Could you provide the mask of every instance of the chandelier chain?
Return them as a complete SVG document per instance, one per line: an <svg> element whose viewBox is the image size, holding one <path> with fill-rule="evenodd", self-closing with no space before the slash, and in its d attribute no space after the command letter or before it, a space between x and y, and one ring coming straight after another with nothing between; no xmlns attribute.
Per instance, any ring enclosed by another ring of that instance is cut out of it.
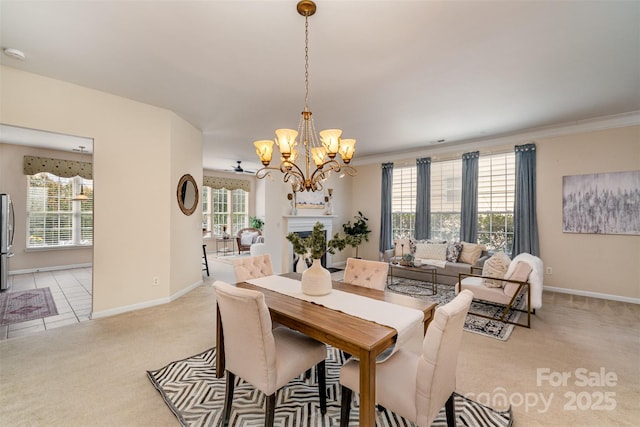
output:
<svg viewBox="0 0 640 427"><path fill-rule="evenodd" d="M309 79L308 46L308 16L305 16L305 111L309 111L308 103L309 95Z"/></svg>

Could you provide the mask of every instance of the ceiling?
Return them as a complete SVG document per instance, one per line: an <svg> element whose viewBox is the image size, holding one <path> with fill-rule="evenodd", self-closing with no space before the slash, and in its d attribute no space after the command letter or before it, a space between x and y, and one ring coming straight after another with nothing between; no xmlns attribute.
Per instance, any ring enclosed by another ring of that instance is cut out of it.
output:
<svg viewBox="0 0 640 427"><path fill-rule="evenodd" d="M357 139L356 160L393 151L419 150L431 145L452 145L540 128L640 110L640 1L355 1L318 0L318 12L309 19L310 105L317 129L341 128L344 136ZM203 166L209 169L230 169L241 159L245 168L259 167L251 141L273 138L276 128L296 128L304 103L304 19L296 11L296 1L185 1L0 1L1 46L21 49L27 57L23 62L0 54L3 64L173 110L204 133Z"/></svg>

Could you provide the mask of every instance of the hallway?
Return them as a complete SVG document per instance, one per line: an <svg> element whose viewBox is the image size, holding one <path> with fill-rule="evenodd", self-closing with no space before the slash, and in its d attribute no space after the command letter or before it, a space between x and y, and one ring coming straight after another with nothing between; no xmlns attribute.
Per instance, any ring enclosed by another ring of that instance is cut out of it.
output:
<svg viewBox="0 0 640 427"><path fill-rule="evenodd" d="M0 340L28 335L34 333L88 320L92 309L92 267L87 267L80 268L9 275L9 281L10 285L9 292L49 287L55 302L59 315L7 325L0 327Z"/></svg>

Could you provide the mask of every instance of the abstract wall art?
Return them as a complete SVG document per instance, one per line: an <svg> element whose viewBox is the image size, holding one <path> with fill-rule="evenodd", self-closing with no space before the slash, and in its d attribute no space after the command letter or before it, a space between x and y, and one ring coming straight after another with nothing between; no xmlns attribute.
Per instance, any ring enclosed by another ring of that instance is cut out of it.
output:
<svg viewBox="0 0 640 427"><path fill-rule="evenodd" d="M563 176L563 232L570 233L609 234L640 235L640 171L633 171L567 176Z"/></svg>

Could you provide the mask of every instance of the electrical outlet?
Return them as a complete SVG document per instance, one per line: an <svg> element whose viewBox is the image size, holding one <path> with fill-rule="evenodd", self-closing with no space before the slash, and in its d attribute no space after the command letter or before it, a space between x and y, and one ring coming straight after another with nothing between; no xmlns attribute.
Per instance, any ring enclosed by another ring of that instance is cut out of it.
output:
<svg viewBox="0 0 640 427"><path fill-rule="evenodd" d="M552 267L547 267L546 270L546 274L548 275L552 275Z"/></svg>
<svg viewBox="0 0 640 427"><path fill-rule="evenodd" d="M159 277L153 277L152 281L152 285L154 286L158 286L159 284Z"/></svg>

